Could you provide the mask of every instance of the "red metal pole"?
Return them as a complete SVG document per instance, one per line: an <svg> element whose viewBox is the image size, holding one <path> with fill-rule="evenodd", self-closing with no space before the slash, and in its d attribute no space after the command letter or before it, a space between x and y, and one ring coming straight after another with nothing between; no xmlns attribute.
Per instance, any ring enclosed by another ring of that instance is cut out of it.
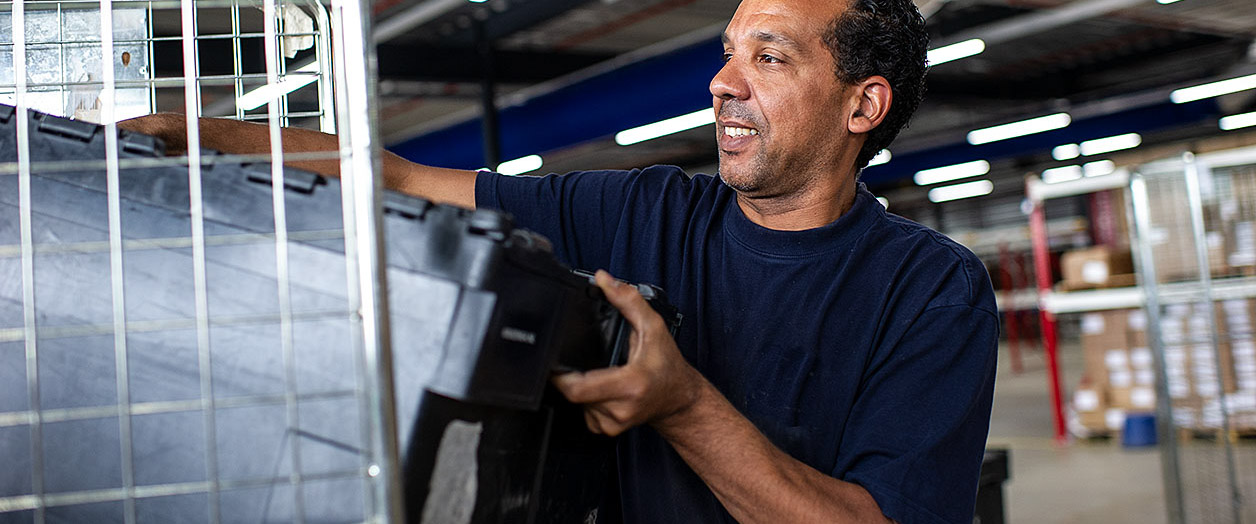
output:
<svg viewBox="0 0 1256 524"><path fill-rule="evenodd" d="M1031 280L1029 276L1030 268L1024 253L1018 252L1015 256L1015 262L1019 273L1014 274L1017 289L1023 288L1028 289L1032 287ZM1032 332L1030 321L1031 315L1030 311L1020 311L1018 318L1022 323L1021 326ZM1038 342L1031 334L1024 337L1030 350L1039 350Z"/></svg>
<svg viewBox="0 0 1256 524"><path fill-rule="evenodd" d="M1057 444L1067 443L1067 433L1064 415L1060 372L1057 355L1057 327L1054 315L1043 306L1040 300L1039 311L1041 328L1047 360L1048 377L1055 425L1055 437ZM1052 284L1052 277L1045 220L1045 207L1042 202L1034 202L1030 218L1030 234L1032 243L1036 278L1040 298L1050 292Z"/></svg>
<svg viewBox="0 0 1256 524"><path fill-rule="evenodd" d="M1019 310L1014 303L1016 292L1016 287L1013 281L1011 270L1013 262L1005 243L999 243L999 258L1001 286L1004 290L1006 307L1004 312L1005 326L1008 342L1008 346L1011 368L1014 374L1021 374L1023 369L1019 346L1020 338L1018 327Z"/></svg>

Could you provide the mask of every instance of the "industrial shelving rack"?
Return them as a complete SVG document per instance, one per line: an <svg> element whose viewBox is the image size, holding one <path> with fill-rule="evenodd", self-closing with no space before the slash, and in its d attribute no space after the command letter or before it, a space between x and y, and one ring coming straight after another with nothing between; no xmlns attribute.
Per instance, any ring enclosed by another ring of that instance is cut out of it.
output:
<svg viewBox="0 0 1256 524"><path fill-rule="evenodd" d="M1211 355L1213 367L1221 360L1219 346L1231 335L1219 332L1215 302L1256 297L1256 278L1248 270L1237 276L1213 276L1211 258L1217 256L1202 239L1221 234L1216 220L1205 220L1205 204L1216 207L1218 193L1230 192L1231 198L1256 199L1256 195L1240 194L1228 175L1245 168L1250 176L1256 173L1256 147L1197 155L1190 153L1103 176L1050 185L1032 177L1027 181L1027 194L1034 207L1031 216L1044 343L1047 351L1057 440L1067 441L1059 371L1056 358L1056 314L1143 307L1148 318L1148 340L1156 366L1156 417L1167 509L1170 523L1218 522L1244 524L1256 521L1256 448L1237 438L1229 404L1252 391L1226 392L1220 373L1215 371L1217 400L1203 407L1181 405L1171 390L1166 361L1166 335L1161 330L1161 318L1166 308L1190 304L1206 305L1208 335L1198 340L1178 340ZM1131 239L1139 285L1134 287L1062 292L1053 291L1043 222L1043 200L1104 190L1124 190L1132 220ZM1159 273L1155 245L1163 240L1166 229L1177 228L1194 259L1188 275ZM1171 193L1178 209L1163 210L1165 192ZM1161 194L1161 207L1152 207L1148 188ZM1193 438L1201 427L1214 438L1203 440Z"/></svg>
<svg viewBox="0 0 1256 524"><path fill-rule="evenodd" d="M1127 185L1129 177L1128 171L1118 170L1102 176L1082 178L1064 183L1047 184L1037 177L1030 176L1026 180L1026 196L1030 211L1030 235L1037 292L1039 317L1048 374L1048 387L1051 397L1056 441L1060 444L1067 442L1068 433L1064 410L1063 389L1058 356L1057 314L1138 306L1138 302L1127 304L1127 298L1136 294L1136 290L1108 290L1063 294L1054 292L1049 253L1047 221L1045 204L1047 200L1122 188ZM1073 296L1086 297L1070 301Z"/></svg>

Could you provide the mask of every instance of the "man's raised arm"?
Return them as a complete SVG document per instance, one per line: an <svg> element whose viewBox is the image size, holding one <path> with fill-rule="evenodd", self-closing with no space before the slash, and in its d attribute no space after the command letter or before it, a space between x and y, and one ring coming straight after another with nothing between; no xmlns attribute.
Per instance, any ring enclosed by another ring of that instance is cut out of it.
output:
<svg viewBox="0 0 1256 524"><path fill-rule="evenodd" d="M392 153L383 151L383 175L386 188L435 201L470 208L475 206L475 172L431 167L410 162ZM227 119L201 118L199 132L203 146L227 153L238 154L266 154L270 152L270 132L266 125ZM118 122L120 128L161 138L167 145L167 155L184 155L187 147L187 124L183 114L161 113ZM336 152L339 148L338 136L301 128L282 128L282 145L285 153L308 152ZM329 176L338 177L340 165L339 158L329 157L324 159L289 160L284 163L289 166Z"/></svg>

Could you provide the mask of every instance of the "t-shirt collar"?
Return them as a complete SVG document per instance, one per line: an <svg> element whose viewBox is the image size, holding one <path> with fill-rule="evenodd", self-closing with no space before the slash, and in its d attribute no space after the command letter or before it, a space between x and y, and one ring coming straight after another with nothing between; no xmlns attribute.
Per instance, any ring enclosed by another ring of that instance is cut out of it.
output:
<svg viewBox="0 0 1256 524"><path fill-rule="evenodd" d="M736 240L749 248L768 255L788 257L805 257L837 250L849 245L862 235L874 221L885 214L884 209L861 181L857 186L854 202L851 208L836 220L821 227L798 231L783 231L766 228L755 223L746 217L733 198L726 210L726 229Z"/></svg>

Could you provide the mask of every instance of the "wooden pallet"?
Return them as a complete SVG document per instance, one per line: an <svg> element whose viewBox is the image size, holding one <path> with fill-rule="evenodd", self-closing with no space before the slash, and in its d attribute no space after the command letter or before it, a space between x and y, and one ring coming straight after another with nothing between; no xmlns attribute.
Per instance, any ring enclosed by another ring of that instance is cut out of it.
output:
<svg viewBox="0 0 1256 524"><path fill-rule="evenodd" d="M1219 428L1178 428L1178 438L1182 441L1205 441L1221 443L1228 441L1232 443L1236 443L1246 440L1256 440L1256 427L1240 427L1227 430Z"/></svg>

